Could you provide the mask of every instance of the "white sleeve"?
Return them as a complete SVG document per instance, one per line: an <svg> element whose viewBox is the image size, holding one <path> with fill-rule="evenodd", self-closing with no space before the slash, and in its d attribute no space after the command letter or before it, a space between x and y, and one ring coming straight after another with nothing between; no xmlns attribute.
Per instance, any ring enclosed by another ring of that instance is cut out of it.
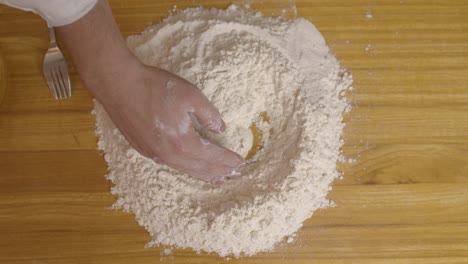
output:
<svg viewBox="0 0 468 264"><path fill-rule="evenodd" d="M27 11L31 11L39 15L48 22L49 27L63 26L75 22L89 12L94 7L98 0L26 0L0 0L0 3L4 4Z"/></svg>

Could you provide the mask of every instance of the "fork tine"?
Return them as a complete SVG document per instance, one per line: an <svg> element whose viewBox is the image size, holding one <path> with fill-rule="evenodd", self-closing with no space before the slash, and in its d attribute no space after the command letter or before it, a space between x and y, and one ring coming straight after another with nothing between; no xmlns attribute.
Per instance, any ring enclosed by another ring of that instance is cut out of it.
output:
<svg viewBox="0 0 468 264"><path fill-rule="evenodd" d="M71 97L71 86L70 77L68 69L68 63L67 65L66 61L63 61L62 65L61 63L61 68L60 68L64 78L62 79L65 81L67 93L68 96Z"/></svg>
<svg viewBox="0 0 468 264"><path fill-rule="evenodd" d="M60 65L57 65L55 73L56 71L57 80L59 84L59 85L63 98L64 99L68 98L66 91L65 83L64 82L63 77L60 70Z"/></svg>
<svg viewBox="0 0 468 264"><path fill-rule="evenodd" d="M48 82L49 84L52 88L51 90L56 100L59 100L60 98L58 92L57 94L57 90L54 84L53 80Z"/></svg>
<svg viewBox="0 0 468 264"><path fill-rule="evenodd" d="M51 71L51 73L54 84L55 89L58 94L59 99L63 99L63 95L61 90L59 80L58 82L58 77L56 73L54 68L52 68Z"/></svg>
<svg viewBox="0 0 468 264"><path fill-rule="evenodd" d="M71 89L70 76L68 70L68 66L63 54L56 44L55 39L54 29L49 27L50 39L51 43L47 52L44 58L43 65L43 72L49 87L54 97L58 100L67 98L71 96Z"/></svg>
<svg viewBox="0 0 468 264"><path fill-rule="evenodd" d="M68 73L68 69L67 71L67 76L66 80L67 84L67 91L70 98L72 94L71 85L70 77Z"/></svg>
<svg viewBox="0 0 468 264"><path fill-rule="evenodd" d="M50 69L44 63L43 73L47 82L49 88L53 95L56 100L58 100L58 97L56 92L55 89L53 81L51 77Z"/></svg>
<svg viewBox="0 0 468 264"><path fill-rule="evenodd" d="M63 86L63 91L66 97L67 98L71 96L69 86L70 88L69 81L69 77L68 72L64 66L66 67L66 65L59 65L58 70L60 77L61 83Z"/></svg>
<svg viewBox="0 0 468 264"><path fill-rule="evenodd" d="M46 76L46 78L49 88L53 95L56 100L59 100L59 96L58 95L52 78L51 75L50 71L47 71Z"/></svg>

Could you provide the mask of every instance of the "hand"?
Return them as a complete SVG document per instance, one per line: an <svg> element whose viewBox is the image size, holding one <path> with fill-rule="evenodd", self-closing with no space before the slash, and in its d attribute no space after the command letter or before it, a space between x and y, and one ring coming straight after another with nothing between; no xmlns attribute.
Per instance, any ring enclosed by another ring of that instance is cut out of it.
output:
<svg viewBox="0 0 468 264"><path fill-rule="evenodd" d="M110 8L106 0L99 0L97 4L90 12L74 23L56 29L72 57L74 66L87 87L104 106L115 124L133 147L143 155L157 162L162 163L206 181L221 184L226 177L239 175L239 166L244 162L241 156L202 137L194 130L194 118L205 128L215 133L223 132L225 125L218 111L198 89L182 78L163 70L146 66L139 62L127 48L114 19Z"/></svg>
<svg viewBox="0 0 468 264"><path fill-rule="evenodd" d="M214 133L221 133L226 128L219 112L199 90L187 81L175 75L160 69L137 64L136 68L132 70L127 69L127 73L121 77L105 79L101 84L112 88L112 95L101 96L101 101L115 124L134 148L143 155L156 161L206 181L221 184L225 178L239 175L239 167L244 161L241 156L200 136L194 128L197 122L203 127Z"/></svg>

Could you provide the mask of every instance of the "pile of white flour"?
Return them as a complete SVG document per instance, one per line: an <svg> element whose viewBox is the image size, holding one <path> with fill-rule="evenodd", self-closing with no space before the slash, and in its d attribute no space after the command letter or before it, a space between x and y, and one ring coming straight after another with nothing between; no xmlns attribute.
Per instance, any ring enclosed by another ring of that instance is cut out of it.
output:
<svg viewBox="0 0 468 264"><path fill-rule="evenodd" d="M97 120L98 148L104 152L109 168L108 177L113 183L112 193L119 197L114 207L134 212L138 223L146 228L153 238L149 245L160 244L183 248L190 247L197 251L215 252L222 256L249 256L261 251L272 250L275 244L294 234L314 211L332 204L326 197L332 181L340 177L335 165L341 158L339 149L343 143L340 137L343 128L342 115L350 107L343 94L351 86L351 76L343 72L334 56L330 54L322 36L312 24L305 19L287 20L248 13L232 6L226 10L194 8L184 10L145 31L142 35L129 37L128 44L136 56L146 64L163 68L184 77L201 89L220 111L227 125L227 130L220 136L208 135L229 148L245 156L252 147L253 137L251 127L253 122L261 133L261 147L251 159L241 177L228 181L220 187L195 179L170 168L156 163L138 154L115 127L101 105L96 102L94 111Z"/></svg>

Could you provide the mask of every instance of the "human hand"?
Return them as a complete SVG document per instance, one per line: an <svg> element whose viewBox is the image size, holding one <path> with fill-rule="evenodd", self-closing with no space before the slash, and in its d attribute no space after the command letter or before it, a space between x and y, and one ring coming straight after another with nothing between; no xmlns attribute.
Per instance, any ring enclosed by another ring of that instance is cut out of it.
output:
<svg viewBox="0 0 468 264"><path fill-rule="evenodd" d="M225 178L239 175L239 168L244 161L241 156L199 135L195 129L195 122L214 133L220 133L225 130L225 125L218 111L197 88L185 80L173 74L163 70L138 64L136 68L130 70L124 75L118 78L113 77L106 80L101 84L112 88L112 95L101 95L99 99L106 109L115 124L133 147L141 154L159 163L164 164L203 180L218 184L223 183Z"/></svg>
<svg viewBox="0 0 468 264"><path fill-rule="evenodd" d="M107 1L100 0L90 12L74 23L56 28L71 56L75 67L86 86L103 105L115 124L133 147L142 155L206 181L221 184L225 178L239 175L239 167L244 161L241 156L200 136L195 130L192 115L205 128L215 133L223 132L225 126L218 111L198 89L182 78L163 70L143 65L128 49L120 33Z"/></svg>

